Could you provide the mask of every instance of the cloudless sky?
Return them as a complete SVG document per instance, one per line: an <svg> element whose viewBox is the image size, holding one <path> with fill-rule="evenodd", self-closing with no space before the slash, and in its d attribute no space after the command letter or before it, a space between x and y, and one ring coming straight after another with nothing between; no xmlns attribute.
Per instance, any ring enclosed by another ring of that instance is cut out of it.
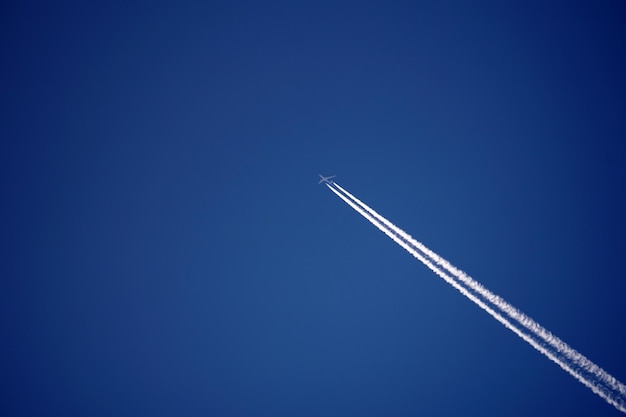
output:
<svg viewBox="0 0 626 417"><path fill-rule="evenodd" d="M319 173L336 176L339 184L626 383L626 275L622 264L626 247L626 2L610 1L244 2L4 2L0 8L0 153L2 254L0 260L0 414L10 416L484 416L572 415L615 416L620 413L471 303L317 183Z"/></svg>

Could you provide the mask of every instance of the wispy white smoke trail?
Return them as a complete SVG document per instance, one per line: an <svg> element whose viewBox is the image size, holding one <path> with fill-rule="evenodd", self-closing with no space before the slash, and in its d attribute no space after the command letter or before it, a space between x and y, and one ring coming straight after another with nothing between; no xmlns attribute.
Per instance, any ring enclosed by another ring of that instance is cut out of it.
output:
<svg viewBox="0 0 626 417"><path fill-rule="evenodd" d="M326 184L334 193L375 226L439 276L493 317L559 366L606 401L624 413L626 413L626 405L624 396L614 392L607 385L612 386L601 379L594 381L582 373L579 368L559 357L559 351L545 347L515 325L499 312L495 310L449 275L420 252L417 245L414 245L410 236L400 229L393 225L382 216L374 211L335 183L333 183L338 189L333 188L330 184ZM584 358L598 369L600 368ZM616 379L607 374L611 379ZM604 385L597 382L605 382Z"/></svg>
<svg viewBox="0 0 626 417"><path fill-rule="evenodd" d="M393 224L346 190L334 183L337 188L359 205L373 217L395 232L411 245L427 255L431 259L472 290L479 294L539 338L543 340L571 362L594 376L615 391L619 392L621 396L626 397L626 386L581 354L536 322L500 297L494 294L462 271L453 266L446 260L431 250L398 227Z"/></svg>

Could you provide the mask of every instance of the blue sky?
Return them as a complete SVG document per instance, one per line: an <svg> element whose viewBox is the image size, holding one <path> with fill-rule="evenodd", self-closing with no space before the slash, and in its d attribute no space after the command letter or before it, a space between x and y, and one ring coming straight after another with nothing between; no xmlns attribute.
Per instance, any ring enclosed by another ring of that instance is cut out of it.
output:
<svg viewBox="0 0 626 417"><path fill-rule="evenodd" d="M318 173L335 175L342 186L550 330L623 382L626 378L624 322L626 285L622 259L626 244L626 144L626 4L615 2L313 2L84 3L7 2L0 11L1 95L2 260L0 274L0 348L1 414L13 416L49 415L392 416L621 415L615 410L455 291L316 182Z"/></svg>

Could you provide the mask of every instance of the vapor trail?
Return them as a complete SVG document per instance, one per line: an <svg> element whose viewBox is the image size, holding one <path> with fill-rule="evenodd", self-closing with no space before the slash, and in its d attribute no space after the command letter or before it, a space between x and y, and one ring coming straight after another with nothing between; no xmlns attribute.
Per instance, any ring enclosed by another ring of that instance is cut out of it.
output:
<svg viewBox="0 0 626 417"><path fill-rule="evenodd" d="M619 392L621 396L626 397L626 386L557 337L532 319L497 295L493 293L462 271L455 267L446 260L431 250L398 227L393 224L346 190L334 183L337 188L359 205L373 217L396 233L414 247L422 252L472 290L479 294L509 316L555 349L569 360L607 385L613 390Z"/></svg>
<svg viewBox="0 0 626 417"><path fill-rule="evenodd" d="M490 307L481 299L469 291L452 277L435 265L414 246L408 242L404 236L410 236L376 212L376 217L372 214L373 210L356 198L350 200L354 197L335 183L332 184L347 195L344 195L327 183L328 188L376 227L415 257L431 270L493 317L559 366L606 401L624 413L626 413L626 406L624 396L617 395L604 384L598 384L583 375L569 363L558 357L557 353L545 347L517 327L501 314ZM365 208L369 209L368 213Z"/></svg>

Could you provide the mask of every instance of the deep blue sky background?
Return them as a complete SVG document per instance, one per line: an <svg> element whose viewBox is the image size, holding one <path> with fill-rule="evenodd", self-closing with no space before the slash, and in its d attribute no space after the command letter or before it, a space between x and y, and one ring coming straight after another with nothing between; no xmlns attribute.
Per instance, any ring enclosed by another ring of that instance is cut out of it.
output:
<svg viewBox="0 0 626 417"><path fill-rule="evenodd" d="M614 0L593 2L493 1L250 3L25 2L7 1L0 6L1 75L0 176L2 182L0 290L0 414L8 416L357 416L436 416L621 415L613 408L460 295L317 183L317 174L338 174L337 182L622 380L626 382L626 278L623 259L626 246L626 2Z"/></svg>

